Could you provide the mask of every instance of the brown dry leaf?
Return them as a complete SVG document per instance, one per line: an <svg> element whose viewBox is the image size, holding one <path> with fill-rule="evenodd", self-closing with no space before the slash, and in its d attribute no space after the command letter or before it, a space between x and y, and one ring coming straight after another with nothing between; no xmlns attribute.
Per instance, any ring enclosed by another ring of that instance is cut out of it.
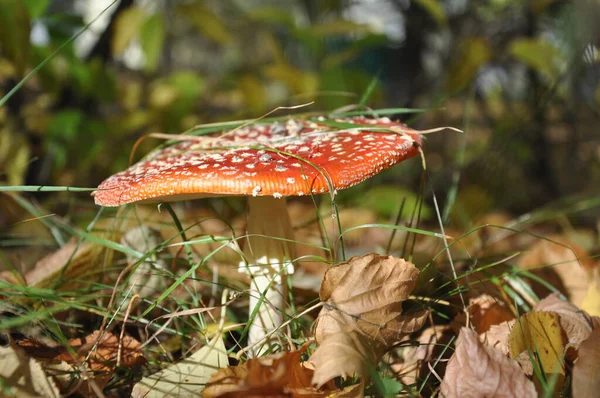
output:
<svg viewBox="0 0 600 398"><path fill-rule="evenodd" d="M558 289L575 305L579 307L587 294L590 278L595 265L585 250L571 242L559 236L551 236L546 240L539 240L521 257L518 263L520 268L531 271ZM547 288L535 282L532 287L539 297L544 297L551 293Z"/></svg>
<svg viewBox="0 0 600 398"><path fill-rule="evenodd" d="M488 331L491 326L499 324L503 322L509 321L515 318L513 314L502 301L488 294L482 294L477 297L469 299L469 304L468 309L470 316L470 321L476 332L480 334ZM464 313L460 313L454 320L462 326L466 326L466 317Z"/></svg>
<svg viewBox="0 0 600 398"><path fill-rule="evenodd" d="M560 326L567 336L568 344L577 348L582 341L587 339L593 328L593 321L592 317L572 304L568 302L561 300L559 293L554 293L540 301L532 310L536 311L553 312L559 315Z"/></svg>
<svg viewBox="0 0 600 398"><path fill-rule="evenodd" d="M572 376L573 394L573 398L590 398L597 397L600 386L600 329L595 329L586 340L582 342L579 348L579 357L574 367Z"/></svg>
<svg viewBox="0 0 600 398"><path fill-rule="evenodd" d="M74 357L64 346L49 347L34 340L21 340L17 344L30 355L38 359L44 359L59 362L63 361L71 365L76 370L80 364L85 363L88 370L94 374L94 382L102 388L112 377L116 367L119 348L119 341L118 337L109 332L104 332L98 341L101 331L97 331L83 338L72 339L68 341L69 348L76 353ZM146 361L142 354L140 342L129 336L125 336L122 341L120 366L131 368L144 365ZM74 375L78 372L74 371Z"/></svg>
<svg viewBox="0 0 600 398"><path fill-rule="evenodd" d="M307 348L296 351L257 358L253 358L241 365L222 369L212 375L203 392L205 397L320 397L356 397L361 396L353 392L358 389L354 387L339 391L334 383L328 383L320 390L314 387L311 382L314 371L304 365L301 361L301 357Z"/></svg>
<svg viewBox="0 0 600 398"><path fill-rule="evenodd" d="M559 373L564 375L563 360L564 348L559 318L559 314L548 312L528 312L521 316L511 331L509 339L509 343L510 355L512 359L517 359L522 352L530 352L534 357L538 359L542 367L547 374L554 373Z"/></svg>
<svg viewBox="0 0 600 398"><path fill-rule="evenodd" d="M343 377L360 376L363 381L368 378L370 373L374 371L379 358L380 353L377 347L369 339L354 330L353 332L340 332L328 336L320 345L311 356L310 361L314 365L315 369L314 375L311 382L319 387L332 380L337 377Z"/></svg>
<svg viewBox="0 0 600 398"><path fill-rule="evenodd" d="M60 392L54 381L45 373L40 363L34 359L27 357L23 351L17 348L8 346L10 347L0 347L0 384L1 388L0 393L1 396L11 396L24 398L35 397L40 397L49 398L60 397Z"/></svg>
<svg viewBox="0 0 600 398"><path fill-rule="evenodd" d="M517 320L512 320L507 322L503 322L497 325L492 325L489 330L481 335L480 339L485 346L491 347L499 351L504 355L508 356L510 351L509 346L509 340L510 332Z"/></svg>
<svg viewBox="0 0 600 398"><path fill-rule="evenodd" d="M456 343L456 350L449 362L441 387L441 394L448 398L458 397L462 398L475 397L517 397L521 398L538 397L534 385L523 373L516 361L507 358L498 351L480 344L476 333L470 329L462 328Z"/></svg>
<svg viewBox="0 0 600 398"><path fill-rule="evenodd" d="M33 268L24 275L28 286L35 286L40 288L53 286L59 278L64 281L75 280L83 280L90 281L97 280L101 275L96 267L92 266L94 259L99 256L104 249L102 247L85 242L78 243L76 239L72 239L65 245L55 252L39 260ZM69 282L68 287L64 282L59 285L64 288L75 288L74 282Z"/></svg>
<svg viewBox="0 0 600 398"><path fill-rule="evenodd" d="M421 311L412 315L402 315L402 302L407 300L415 285L420 272L413 264L391 256L381 256L374 253L360 257L354 257L347 261L331 267L327 272L321 286L320 296L324 306L316 320L315 339L320 344L330 336L340 332L356 331L372 339L387 348L399 341L402 337L423 327L428 311Z"/></svg>

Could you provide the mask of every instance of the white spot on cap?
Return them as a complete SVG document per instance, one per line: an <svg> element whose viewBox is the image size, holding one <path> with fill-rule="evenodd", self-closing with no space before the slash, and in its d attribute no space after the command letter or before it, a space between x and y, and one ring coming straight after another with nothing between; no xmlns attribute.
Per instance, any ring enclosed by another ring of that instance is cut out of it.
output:
<svg viewBox="0 0 600 398"><path fill-rule="evenodd" d="M292 177L286 179L287 183L292 184L296 183L295 182L295 178L290 178Z"/></svg>
<svg viewBox="0 0 600 398"><path fill-rule="evenodd" d="M252 196L256 197L260 192L262 190L261 186L255 186L252 191Z"/></svg>
<svg viewBox="0 0 600 398"><path fill-rule="evenodd" d="M278 199L283 197L283 195L282 194L278 192L274 192L273 195L274 198L278 198Z"/></svg>

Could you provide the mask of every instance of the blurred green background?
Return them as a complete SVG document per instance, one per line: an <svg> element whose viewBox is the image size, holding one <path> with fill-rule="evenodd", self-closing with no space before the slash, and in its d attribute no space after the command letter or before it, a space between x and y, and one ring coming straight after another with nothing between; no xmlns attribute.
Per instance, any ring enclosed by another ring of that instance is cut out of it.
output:
<svg viewBox="0 0 600 398"><path fill-rule="evenodd" d="M378 83L368 103L373 108L406 107L432 109L423 114L399 115L413 127L423 129L449 125L463 129L465 134L446 132L429 135L425 144L430 182L443 204L455 197L457 216L472 220L496 208L522 213L573 194L596 195L600 178L600 2L593 0L278 0L117 1L100 16L111 0L0 0L0 94L5 95L23 76L100 14L92 25L46 65L0 109L0 185L52 185L94 187L107 176L127 167L135 140L151 132L179 133L201 123L258 117L276 107L316 101L303 111L327 111L358 103L375 77ZM415 190L420 182L420 161L412 161L407 167L397 167L379 177L382 181ZM162 141L149 138L137 149L136 159ZM424 195L430 201L430 188Z"/></svg>

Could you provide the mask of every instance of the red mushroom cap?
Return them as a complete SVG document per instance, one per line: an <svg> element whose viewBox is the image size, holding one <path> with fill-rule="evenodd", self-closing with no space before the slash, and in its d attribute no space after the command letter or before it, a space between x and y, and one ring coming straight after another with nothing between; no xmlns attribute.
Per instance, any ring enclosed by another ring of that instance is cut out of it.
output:
<svg viewBox="0 0 600 398"><path fill-rule="evenodd" d="M116 206L139 201L169 201L204 197L214 195L297 196L321 193L350 187L405 159L416 155L421 141L417 133L399 133L405 125L392 122L387 118L373 119L359 117L336 121L356 124L356 128L332 131L332 127L315 121L298 121L290 120L284 124L256 124L216 136L197 137L154 152L126 170L112 176L101 183L94 195L96 204L104 206ZM393 127L396 131L385 130Z"/></svg>

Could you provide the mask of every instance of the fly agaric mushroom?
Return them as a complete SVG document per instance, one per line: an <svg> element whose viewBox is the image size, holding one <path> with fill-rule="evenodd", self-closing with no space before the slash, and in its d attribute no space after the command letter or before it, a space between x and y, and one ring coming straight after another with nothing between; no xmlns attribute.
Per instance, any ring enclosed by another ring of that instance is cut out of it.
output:
<svg viewBox="0 0 600 398"><path fill-rule="evenodd" d="M243 269L251 274L250 299L250 313L257 312L249 331L248 345L270 341L264 337L282 323L287 275L293 273L294 248L291 243L294 237L284 197L318 194L351 187L401 161L417 154L421 139L416 132L387 118L371 119L358 117L336 121L343 129L333 131L325 119L302 121L289 120L285 123L257 124L236 129L220 135L193 137L169 147L155 151L136 164L104 181L93 194L96 204L103 206L117 206L135 202L157 202L201 198L211 196L248 195L247 233L248 237L244 252L246 259ZM254 356L265 351L260 348L254 348Z"/></svg>

